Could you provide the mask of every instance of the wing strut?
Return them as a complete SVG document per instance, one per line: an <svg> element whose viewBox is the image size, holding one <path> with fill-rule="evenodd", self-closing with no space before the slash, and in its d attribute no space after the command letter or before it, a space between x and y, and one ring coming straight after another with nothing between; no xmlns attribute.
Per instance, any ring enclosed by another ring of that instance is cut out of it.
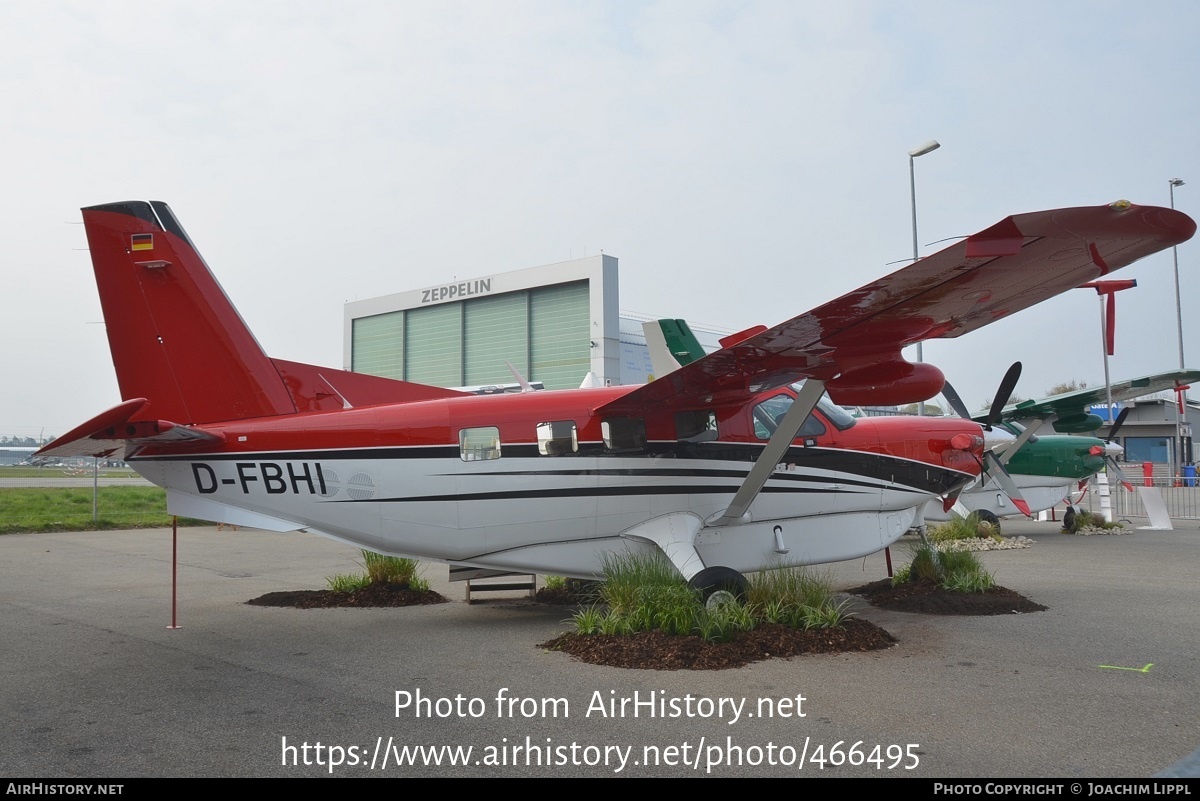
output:
<svg viewBox="0 0 1200 801"><path fill-rule="evenodd" d="M825 382L809 378L802 386L795 400L786 413L741 486L735 494L728 508L716 519L711 521L708 525L719 526L728 525L742 518L790 447L794 439L825 391Z"/></svg>

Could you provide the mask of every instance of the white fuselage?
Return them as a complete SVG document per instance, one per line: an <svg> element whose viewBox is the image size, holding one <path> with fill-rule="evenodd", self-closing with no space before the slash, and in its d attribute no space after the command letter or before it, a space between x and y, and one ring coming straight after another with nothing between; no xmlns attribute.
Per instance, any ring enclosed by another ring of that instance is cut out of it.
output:
<svg viewBox="0 0 1200 801"><path fill-rule="evenodd" d="M1079 479L1021 474L1010 474L1032 513L1044 511L1064 502L1078 483ZM982 486L969 488L961 493L958 500L970 512L987 511L999 517L1022 514L995 481L989 480ZM924 506L924 519L931 522L942 522L950 520L954 512L945 511L941 500L932 500Z"/></svg>
<svg viewBox="0 0 1200 801"><path fill-rule="evenodd" d="M682 459L665 456L543 457L464 461L452 446L441 456L404 457L404 449L363 449L356 451L195 455L136 459L131 462L146 478L168 489L171 513L276 530L309 530L378 552L492 568L587 577L600 574L602 555L618 547L651 548L639 535L639 527L675 514L693 519L696 549L703 561L748 572L788 563L821 563L859 557L885 548L908 530L919 508L934 492L899 483L890 474L912 469L912 460L863 453L873 465L869 476L810 466L779 465L741 524L709 528L703 523L724 511L752 463L722 459ZM845 450L827 449L831 458L845 461ZM809 448L805 456L819 458L823 449Z"/></svg>

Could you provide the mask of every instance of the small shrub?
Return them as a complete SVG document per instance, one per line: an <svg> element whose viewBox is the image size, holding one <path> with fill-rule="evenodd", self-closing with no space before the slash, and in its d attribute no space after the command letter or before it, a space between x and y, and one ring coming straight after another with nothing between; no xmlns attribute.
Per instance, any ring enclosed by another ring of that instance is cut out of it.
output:
<svg viewBox="0 0 1200 801"><path fill-rule="evenodd" d="M368 586L370 582L369 578L363 574L339 574L327 578L326 580L330 590L334 592L343 593L350 593Z"/></svg>
<svg viewBox="0 0 1200 801"><path fill-rule="evenodd" d="M981 571L977 573L959 573L947 576L942 585L943 589L956 592L971 593L984 592L994 586L994 579L991 573Z"/></svg>
<svg viewBox="0 0 1200 801"><path fill-rule="evenodd" d="M896 572L892 580L892 585L897 586L907 581L933 581L946 590L964 592L983 592L994 585L994 577L984 569L976 554L970 551L944 551L938 553L936 564L931 549L923 545L914 550L912 562Z"/></svg>
<svg viewBox="0 0 1200 801"><path fill-rule="evenodd" d="M937 581L939 577L938 558L929 547L922 545L915 549L912 560L908 568L910 581Z"/></svg>
<svg viewBox="0 0 1200 801"><path fill-rule="evenodd" d="M828 628L836 628L842 626L846 619L853 617L854 613L848 610L849 600L836 603L829 601L819 607L804 607L801 611L801 621L803 629Z"/></svg>
<svg viewBox="0 0 1200 801"><path fill-rule="evenodd" d="M746 595L747 603L760 608L764 608L773 601L779 601L786 605L797 605L818 606L832 597L832 581L827 573L818 573L805 566L782 566L753 574L749 580L749 588Z"/></svg>
<svg viewBox="0 0 1200 801"><path fill-rule="evenodd" d="M686 584L674 567L660 551L650 554L629 552L625 553L606 553L601 561L606 580L600 589L601 599L614 611L624 613L636 607L644 591L650 588Z"/></svg>
<svg viewBox="0 0 1200 801"><path fill-rule="evenodd" d="M599 588L596 603L578 611L571 620L578 635L601 634L617 635L657 629L672 635L697 634L709 642L725 642L741 631L751 631L762 621L800 628L823 628L839 626L851 613L846 611L847 602L837 603L831 589L832 581L827 574L815 574L805 567L792 566L761 572L751 577L747 601L726 603L707 609L699 593L687 584L662 554L609 554L602 565L607 579Z"/></svg>
<svg viewBox="0 0 1200 801"><path fill-rule="evenodd" d="M598 627L598 633L608 635L620 635L633 633L633 629L625 615L624 615L611 610L599 618Z"/></svg>
<svg viewBox="0 0 1200 801"><path fill-rule="evenodd" d="M365 549L361 552L366 573L371 583L399 584L410 585L418 572L418 563L414 559L389 556Z"/></svg>
<svg viewBox="0 0 1200 801"><path fill-rule="evenodd" d="M351 593L375 583L401 585L412 591L426 592L430 589L428 581L419 576L419 563L413 559L388 556L364 549L361 552L364 572L355 574L339 574L326 579L331 591L342 593Z"/></svg>
<svg viewBox="0 0 1200 801"><path fill-rule="evenodd" d="M547 590L556 590L565 588L566 585L566 581L565 577L554 575L548 575L544 577L544 585Z"/></svg>
<svg viewBox="0 0 1200 801"><path fill-rule="evenodd" d="M729 611L732 608L739 605L735 603L723 604L710 609L702 607L697 615L695 629L701 638L710 642L727 642L737 630L735 622Z"/></svg>
<svg viewBox="0 0 1200 801"><path fill-rule="evenodd" d="M1111 522L1107 521L1102 513L1092 512L1080 512L1077 516L1076 528L1100 528L1106 530L1110 530L1116 528L1124 528L1123 524L1115 521Z"/></svg>
<svg viewBox="0 0 1200 801"><path fill-rule="evenodd" d="M791 606L782 600L774 599L759 607L761 619L768 623L777 624L785 623L789 618Z"/></svg>
<svg viewBox="0 0 1200 801"><path fill-rule="evenodd" d="M685 635L690 633L694 626L699 607L699 603L686 605L682 604L672 605L658 611L656 618L656 627L671 635Z"/></svg>
<svg viewBox="0 0 1200 801"><path fill-rule="evenodd" d="M605 614L596 606L590 606L576 612L572 617L572 621L578 634L585 635L600 634L600 624Z"/></svg>
<svg viewBox="0 0 1200 801"><path fill-rule="evenodd" d="M997 530L992 524L981 521L978 513L972 513L965 518L955 517L944 523L930 525L928 529L928 536L931 542L938 544L946 542L971 539L1002 539Z"/></svg>
<svg viewBox="0 0 1200 801"><path fill-rule="evenodd" d="M994 577L985 570L975 553L967 551L961 552L949 552L942 554L944 575L940 584L946 590L962 592L982 592L994 586Z"/></svg>

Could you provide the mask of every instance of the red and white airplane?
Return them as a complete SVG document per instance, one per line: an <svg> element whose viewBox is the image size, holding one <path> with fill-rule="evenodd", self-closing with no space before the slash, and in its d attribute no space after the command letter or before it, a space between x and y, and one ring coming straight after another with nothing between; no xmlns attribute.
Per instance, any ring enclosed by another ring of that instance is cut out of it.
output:
<svg viewBox="0 0 1200 801"><path fill-rule="evenodd" d="M279 531L308 530L379 552L496 569L590 577L601 574L603 556L615 550L661 551L698 588L742 587L745 573L780 565L837 561L876 552L901 537L930 498L952 499L979 474L983 443L979 423L954 419L852 419L818 402L825 391L840 405L915 403L938 394L945 379L934 365L905 362L900 350L923 339L959 336L1193 236L1196 224L1182 212L1121 202L1099 207L1062 209L1012 216L926 259L770 329L757 327L725 340L723 348L647 385L484 396L269 358L261 349L166 203L133 201L84 208L83 216L123 402L44 447L39 454L119 456L168 492L169 510L177 514Z"/></svg>

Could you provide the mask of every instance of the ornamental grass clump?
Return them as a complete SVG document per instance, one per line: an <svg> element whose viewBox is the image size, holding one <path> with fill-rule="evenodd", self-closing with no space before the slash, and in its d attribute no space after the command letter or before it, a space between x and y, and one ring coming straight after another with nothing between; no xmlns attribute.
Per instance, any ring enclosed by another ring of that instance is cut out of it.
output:
<svg viewBox="0 0 1200 801"><path fill-rule="evenodd" d="M804 629L838 626L851 616L846 603L836 604L828 575L814 573L803 567L787 566L752 576L745 599L707 607L700 592L689 586L662 554L609 554L604 561L606 577L598 592L599 603L579 610L571 619L577 634L621 634L657 630L673 635L695 634L710 642L726 642L739 632L751 631L762 622Z"/></svg>
<svg viewBox="0 0 1200 801"><path fill-rule="evenodd" d="M1003 540L995 526L981 520L978 513L973 512L966 517L954 517L946 522L928 526L928 537L933 543L938 544L955 541L975 539L990 539L999 541Z"/></svg>
<svg viewBox="0 0 1200 801"><path fill-rule="evenodd" d="M984 592L995 585L993 574L985 570L977 556L971 551L948 551L935 554L929 546L921 545L915 549L910 564L898 570L892 580L892 586L898 586L906 582L917 582L924 581L935 582L945 590L959 592Z"/></svg>
<svg viewBox="0 0 1200 801"><path fill-rule="evenodd" d="M351 593L373 584L384 584L399 585L415 592L428 592L430 583L419 575L419 563L414 559L390 556L363 549L361 553L364 572L355 574L340 574L326 578L329 588L335 592Z"/></svg>

